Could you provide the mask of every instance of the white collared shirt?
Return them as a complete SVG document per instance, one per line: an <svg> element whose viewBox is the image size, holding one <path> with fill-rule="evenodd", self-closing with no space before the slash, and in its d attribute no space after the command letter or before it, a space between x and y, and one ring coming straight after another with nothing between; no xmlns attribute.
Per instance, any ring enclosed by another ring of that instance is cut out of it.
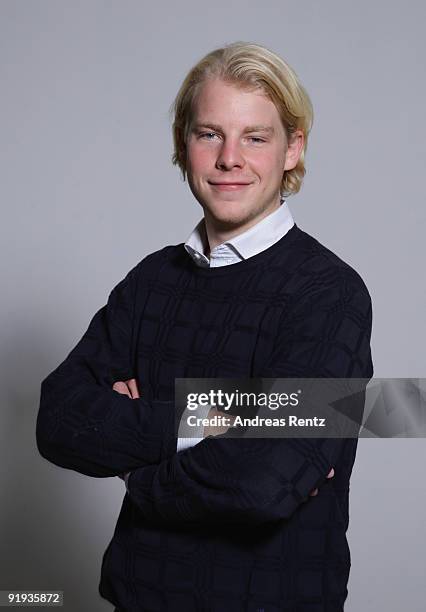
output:
<svg viewBox="0 0 426 612"><path fill-rule="evenodd" d="M185 249L193 259L197 265L204 267L217 267L232 264L257 254L271 246L283 237L294 226L294 221L287 203L284 199L280 206L266 217L244 232L213 248L209 259L205 254L208 250L208 241L204 218L198 223L184 244Z"/></svg>

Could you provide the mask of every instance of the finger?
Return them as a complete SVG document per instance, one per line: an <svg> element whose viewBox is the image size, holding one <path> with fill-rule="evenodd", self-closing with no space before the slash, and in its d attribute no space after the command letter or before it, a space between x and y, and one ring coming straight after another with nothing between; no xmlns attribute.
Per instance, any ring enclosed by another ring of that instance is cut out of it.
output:
<svg viewBox="0 0 426 612"><path fill-rule="evenodd" d="M332 468L327 476L327 478L332 478L334 476L335 472L334 473L334 468Z"/></svg>
<svg viewBox="0 0 426 612"><path fill-rule="evenodd" d="M126 383L122 381L118 381L113 384L113 390L121 394L129 395L127 396L131 397L130 391L127 387Z"/></svg>
<svg viewBox="0 0 426 612"><path fill-rule="evenodd" d="M311 492L310 493L309 495L312 496L316 496L318 494L318 490L317 488L315 489Z"/></svg>
<svg viewBox="0 0 426 612"><path fill-rule="evenodd" d="M125 381L131 393L131 398L136 399L140 397L138 389L137 382L135 378Z"/></svg>

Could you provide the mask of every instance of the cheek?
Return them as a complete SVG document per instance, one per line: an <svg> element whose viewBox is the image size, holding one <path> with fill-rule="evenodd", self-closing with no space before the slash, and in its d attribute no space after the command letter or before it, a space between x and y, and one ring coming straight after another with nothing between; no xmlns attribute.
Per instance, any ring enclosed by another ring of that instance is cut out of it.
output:
<svg viewBox="0 0 426 612"><path fill-rule="evenodd" d="M276 154L272 153L267 153L260 155L252 157L251 162L252 167L258 171L260 175L267 176L273 176L282 174L284 167L284 159L280 156Z"/></svg>
<svg viewBox="0 0 426 612"><path fill-rule="evenodd" d="M203 147L192 146L188 148L187 162L188 168L192 173L197 174L201 174L211 170L212 162L214 157L211 151L207 150Z"/></svg>

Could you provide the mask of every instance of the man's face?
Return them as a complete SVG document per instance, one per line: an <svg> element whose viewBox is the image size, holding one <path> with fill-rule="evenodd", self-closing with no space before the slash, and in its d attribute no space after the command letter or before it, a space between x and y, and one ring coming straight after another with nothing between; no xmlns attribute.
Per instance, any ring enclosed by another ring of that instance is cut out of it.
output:
<svg viewBox="0 0 426 612"><path fill-rule="evenodd" d="M204 83L194 104L193 115L187 138L187 177L192 192L204 210L206 221L219 230L246 230L278 207L280 203L280 186L284 171L294 167L300 154L300 139L297 151L287 151L287 141L284 129L276 107L260 90L248 92L215 78Z"/></svg>

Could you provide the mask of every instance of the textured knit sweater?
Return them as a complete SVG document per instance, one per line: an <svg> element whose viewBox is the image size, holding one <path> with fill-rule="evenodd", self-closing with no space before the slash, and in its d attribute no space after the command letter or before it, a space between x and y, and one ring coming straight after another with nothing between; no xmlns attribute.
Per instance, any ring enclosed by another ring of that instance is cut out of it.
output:
<svg viewBox="0 0 426 612"><path fill-rule="evenodd" d="M176 453L174 390L175 378L316 377L373 377L370 345L372 313L369 292L356 271L295 224L282 239L257 255L235 264L216 268L197 267L180 244L171 245L147 256L112 290L107 304L95 314L85 334L63 362L42 381L36 435L40 454L57 465L99 478L132 472L112 540L103 555L99 593L123 611L288 612L342 612L346 594L351 559L347 541L349 481L356 453L357 439L236 439L225 436L209 437L189 449ZM136 377L142 398L134 400L111 389L114 382ZM333 466L335 477L325 478ZM308 496L318 486L318 496Z"/></svg>

